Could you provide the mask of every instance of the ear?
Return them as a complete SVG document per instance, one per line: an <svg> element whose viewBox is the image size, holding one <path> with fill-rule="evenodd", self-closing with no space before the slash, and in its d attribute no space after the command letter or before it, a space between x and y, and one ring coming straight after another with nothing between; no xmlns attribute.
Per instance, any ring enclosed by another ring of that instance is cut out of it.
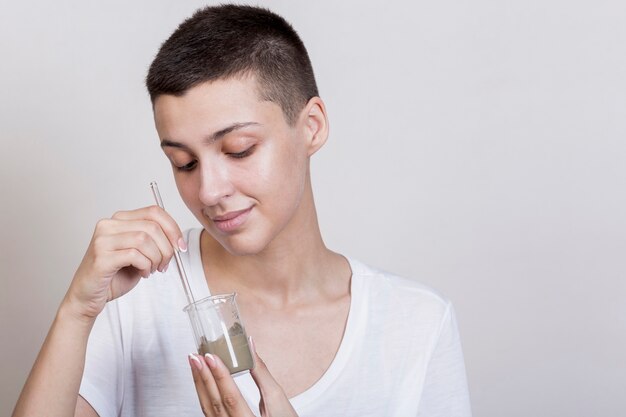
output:
<svg viewBox="0 0 626 417"><path fill-rule="evenodd" d="M301 121L307 142L308 152L308 156L312 156L316 152L325 144L329 133L329 124L324 103L320 97L312 97L309 101L301 113L302 120Z"/></svg>

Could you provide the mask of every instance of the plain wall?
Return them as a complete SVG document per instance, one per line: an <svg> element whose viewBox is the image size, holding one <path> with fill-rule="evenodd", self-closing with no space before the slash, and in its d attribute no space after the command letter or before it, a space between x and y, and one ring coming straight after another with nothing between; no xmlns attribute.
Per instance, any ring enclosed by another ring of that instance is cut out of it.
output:
<svg viewBox="0 0 626 417"><path fill-rule="evenodd" d="M454 302L462 335L474 414L481 417L576 416L626 416L626 280L626 4L622 1L441 1L437 2L285 1L262 2L291 21L309 49L331 124L330 142L312 159L313 180L322 231L328 247L370 264L414 278L441 291ZM161 154L143 81L150 61L165 38L203 2L163 0L103 1L40 1L0 2L1 267L0 415L9 415L60 302L89 241L96 221L118 210L153 204L148 183L158 179L168 209L184 228L196 225L177 195L166 158Z"/></svg>

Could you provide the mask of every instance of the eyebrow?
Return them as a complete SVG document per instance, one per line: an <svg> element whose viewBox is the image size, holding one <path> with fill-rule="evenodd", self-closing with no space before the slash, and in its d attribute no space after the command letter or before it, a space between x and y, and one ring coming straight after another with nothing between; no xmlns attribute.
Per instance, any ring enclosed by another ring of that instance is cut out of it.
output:
<svg viewBox="0 0 626 417"><path fill-rule="evenodd" d="M250 126L257 126L261 124L254 122L241 122L239 123L234 123L228 126L213 133L205 138L203 142L206 143L211 143L217 141L221 139L228 134L234 131ZM160 146L163 147L171 147L183 149L190 149L186 145L179 142L173 141L169 139L162 139Z"/></svg>

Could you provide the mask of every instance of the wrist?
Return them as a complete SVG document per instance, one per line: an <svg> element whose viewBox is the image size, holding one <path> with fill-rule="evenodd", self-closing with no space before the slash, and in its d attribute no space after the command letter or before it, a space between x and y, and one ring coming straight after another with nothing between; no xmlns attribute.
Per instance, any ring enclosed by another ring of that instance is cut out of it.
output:
<svg viewBox="0 0 626 417"><path fill-rule="evenodd" d="M73 302L70 296L66 295L57 311L56 319L65 322L72 322L90 329L95 321L96 316L85 313L84 311Z"/></svg>

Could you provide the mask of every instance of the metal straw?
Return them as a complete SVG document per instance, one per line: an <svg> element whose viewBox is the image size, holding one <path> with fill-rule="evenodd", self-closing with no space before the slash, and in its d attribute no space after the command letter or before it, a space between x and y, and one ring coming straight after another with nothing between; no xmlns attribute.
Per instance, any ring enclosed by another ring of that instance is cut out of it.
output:
<svg viewBox="0 0 626 417"><path fill-rule="evenodd" d="M189 304L195 303L195 299L191 290L189 283L179 252L179 248L175 244L174 249L174 255L177 267L180 277L183 288ZM151 189L157 205L164 210L164 207L158 187L156 181L152 181L150 184Z"/></svg>

